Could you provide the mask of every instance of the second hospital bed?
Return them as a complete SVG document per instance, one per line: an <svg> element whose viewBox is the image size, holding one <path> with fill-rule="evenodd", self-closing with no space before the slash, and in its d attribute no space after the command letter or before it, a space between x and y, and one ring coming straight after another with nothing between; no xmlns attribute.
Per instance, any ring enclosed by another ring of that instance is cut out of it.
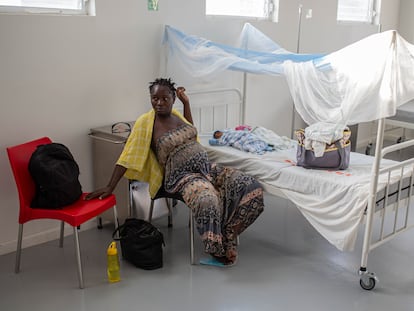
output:
<svg viewBox="0 0 414 311"><path fill-rule="evenodd" d="M403 130L402 134L396 140L397 144L405 140L406 136L406 129L414 130L414 99L398 107L395 115L386 119L385 124L391 127L385 130L388 132L393 131L399 129ZM371 154L373 143L374 142L370 141L367 146L365 152L367 154ZM375 132L372 129L371 132Z"/></svg>
<svg viewBox="0 0 414 311"><path fill-rule="evenodd" d="M403 105L399 107L398 108L396 113L395 116L394 116L387 118L386 123L390 125L399 127L407 129L414 129L414 100L412 100Z"/></svg>

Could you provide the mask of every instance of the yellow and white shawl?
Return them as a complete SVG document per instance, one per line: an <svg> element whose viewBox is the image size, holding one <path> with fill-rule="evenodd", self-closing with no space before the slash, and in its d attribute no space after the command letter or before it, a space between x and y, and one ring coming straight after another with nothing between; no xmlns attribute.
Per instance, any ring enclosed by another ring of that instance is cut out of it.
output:
<svg viewBox="0 0 414 311"><path fill-rule="evenodd" d="M116 163L128 169L123 176L132 180L137 180L149 183L149 190L151 198L155 197L156 194L162 184L164 172L151 148L152 135L155 116L155 112L152 108L150 111L142 115L137 119L120 156ZM172 113L181 118L184 122L189 123L180 112L173 108Z"/></svg>

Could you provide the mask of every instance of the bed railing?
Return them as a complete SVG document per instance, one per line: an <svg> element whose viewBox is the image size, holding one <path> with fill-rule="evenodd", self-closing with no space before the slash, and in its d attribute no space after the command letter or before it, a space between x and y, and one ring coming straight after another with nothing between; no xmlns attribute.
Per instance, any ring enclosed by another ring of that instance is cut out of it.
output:
<svg viewBox="0 0 414 311"><path fill-rule="evenodd" d="M380 216L380 226L377 240L371 241L369 250L372 250L390 239L395 235L404 231L412 227L413 225L409 225L409 221L411 197L413 194L414 168L414 159L409 159L392 166L380 170L379 175L384 177L386 184L384 197L383 208L377 210ZM391 215L391 223L386 223L388 213L393 211L394 215ZM386 225L391 227L390 232L386 234ZM409 146L414 145L414 140L410 142ZM399 214L404 210L404 214Z"/></svg>
<svg viewBox="0 0 414 311"><path fill-rule="evenodd" d="M190 96L190 100L194 123L198 130L200 135L210 135L215 130L232 127L244 123L244 118L245 114L243 102L243 94L236 88L221 88L223 89L201 90L190 90L186 93Z"/></svg>
<svg viewBox="0 0 414 311"><path fill-rule="evenodd" d="M392 152L400 151L409 147L414 146L414 139L401 143L396 144L383 148L385 120L381 119L378 123L375 157L372 172L371 185L367 210L365 232L362 251L360 272L361 278L360 283L363 288L368 290L374 288L378 280L374 273L367 271L367 267L368 255L370 251L383 244L397 235L413 227L414 225L409 223L411 197L413 194L414 170L414 158L406 160L384 168L380 168L381 161L384 157ZM378 215L380 222L376 238L373 242L374 219L374 215ZM383 195L383 208L376 208L379 190ZM394 199L390 203L391 194L393 194ZM391 228L387 233L386 228Z"/></svg>

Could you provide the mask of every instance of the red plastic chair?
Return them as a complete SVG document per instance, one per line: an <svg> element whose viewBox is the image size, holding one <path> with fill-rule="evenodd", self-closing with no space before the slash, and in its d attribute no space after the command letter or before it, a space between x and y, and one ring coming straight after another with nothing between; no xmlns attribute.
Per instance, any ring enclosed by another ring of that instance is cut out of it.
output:
<svg viewBox="0 0 414 311"><path fill-rule="evenodd" d="M78 268L79 287L84 288L81 256L80 251L78 231L78 226L108 210L113 207L114 211L115 227L118 226L116 203L116 197L113 195L101 200L98 199L87 201L83 199L86 194L85 192L78 201L73 204L57 210L49 209L31 208L30 205L35 193L35 185L28 169L28 164L31 156L38 145L49 144L52 142L48 137L44 137L29 142L6 148L18 191L20 207L19 214L19 227L17 245L15 268L15 272L18 273L20 269L20 262L23 232L23 224L29 221L39 219L53 219L61 221L60 236L60 242L59 246L63 248L64 224L65 222L72 225L75 244L75 249Z"/></svg>

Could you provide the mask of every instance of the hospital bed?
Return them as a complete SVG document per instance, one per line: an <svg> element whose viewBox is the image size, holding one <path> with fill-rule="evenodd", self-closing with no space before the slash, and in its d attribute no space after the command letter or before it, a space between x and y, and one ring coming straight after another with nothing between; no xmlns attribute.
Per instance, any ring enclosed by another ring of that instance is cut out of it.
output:
<svg viewBox="0 0 414 311"><path fill-rule="evenodd" d="M332 53L320 55L314 54L298 54L287 51L251 24L246 23L242 29L237 48L194 35L189 35L168 25L165 28L163 43L167 49L165 72L183 72L190 77L211 77L211 73L218 74L226 70L242 72L245 78L246 73L283 76L287 82L296 110L307 125L321 122L352 125L376 120L377 127L374 156L352 153L350 166L346 171L310 170L295 166L295 148L258 156L222 147L212 147L202 139L211 159L219 163L239 168L255 177L271 195L285 197L294 203L305 217L317 231L340 250L353 250L359 225L365 226L359 274L361 287L368 290L373 289L378 280L375 274L367 270L368 255L372 250L412 227L409 210L413 187L414 158L399 162L384 158L390 154L414 145L414 139L383 148L384 134L386 123L396 107L414 98L414 46L392 30L372 35ZM223 113L235 107L227 108L225 99L214 102L208 100L206 105L196 103L191 99L197 117L194 121L201 136L215 130L244 123L246 81L244 77L240 113ZM224 116L240 116L238 122L223 120ZM208 126L209 120L213 120L212 125Z"/></svg>
<svg viewBox="0 0 414 311"><path fill-rule="evenodd" d="M195 123L199 130L201 143L205 146L211 160L220 164L237 168L253 176L262 184L265 191L271 195L286 198L293 202L304 216L321 235L340 250L353 250L359 227L365 225L361 258L361 265L359 271L361 288L368 290L374 289L378 281L377 275L367 270L368 255L374 249L412 227L410 219L410 204L413 193L414 173L414 159L409 159L401 162L385 159L388 154L414 145L413 140L383 148L385 120L381 119L378 123L376 157L352 152L349 169L343 171L311 170L296 166L296 146L283 150L270 152L260 155L245 152L226 146L211 146L207 143L214 129L237 126L238 120L230 120L230 115L234 118L234 113L228 114L222 112L234 110L236 105L241 113L237 115L243 120L244 103L238 90L228 90L190 92ZM235 102L217 101L221 104L206 105L198 103L197 96L206 96L210 98L228 92L237 94ZM214 115L222 117L217 119Z"/></svg>

